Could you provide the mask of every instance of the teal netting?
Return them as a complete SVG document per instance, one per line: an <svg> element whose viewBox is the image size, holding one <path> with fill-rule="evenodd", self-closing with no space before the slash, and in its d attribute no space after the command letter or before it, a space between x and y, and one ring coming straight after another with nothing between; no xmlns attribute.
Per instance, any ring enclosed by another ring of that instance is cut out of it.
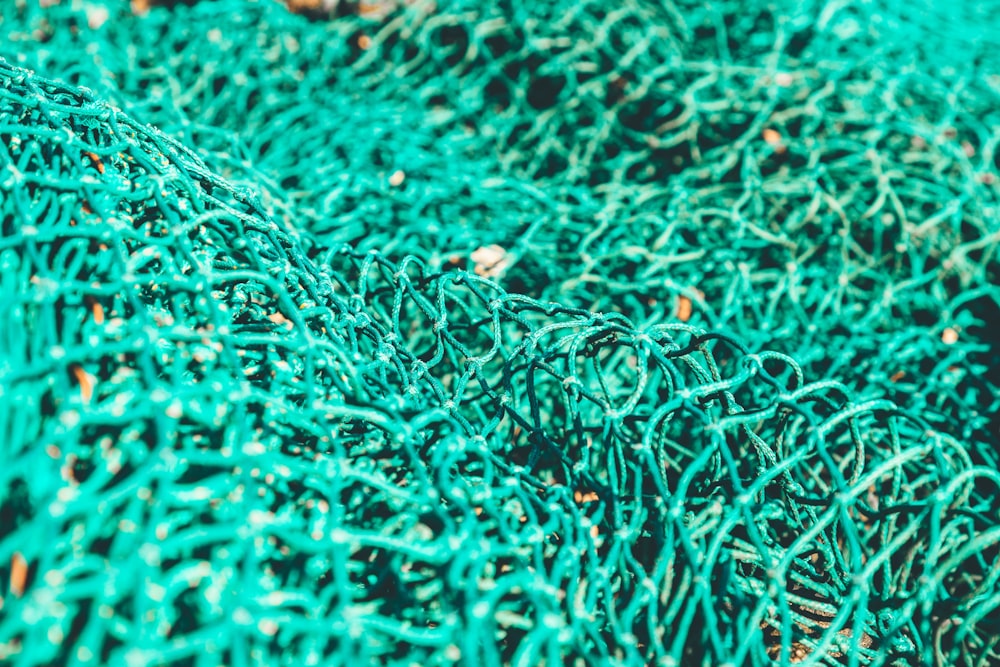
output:
<svg viewBox="0 0 1000 667"><path fill-rule="evenodd" d="M127 2L6 2L0 24L0 88L0 591L0 657L15 665L604 664L994 664L1000 661L1000 477L998 424L1000 12L995 3L786 2L750 7L738 3L462 1L370 4L328 21L293 15L276 2L203 2L135 14Z"/></svg>

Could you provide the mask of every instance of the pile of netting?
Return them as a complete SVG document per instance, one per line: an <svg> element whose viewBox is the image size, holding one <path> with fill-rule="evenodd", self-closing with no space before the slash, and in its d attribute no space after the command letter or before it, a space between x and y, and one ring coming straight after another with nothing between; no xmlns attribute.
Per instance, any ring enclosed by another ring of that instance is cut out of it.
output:
<svg viewBox="0 0 1000 667"><path fill-rule="evenodd" d="M0 17L0 228L0 661L14 665L731 665L987 665L1000 663L1000 14L995 1L702 3L691 0L316 3L307 17L273 0L200 2L165 6L97 0L10 1Z"/></svg>

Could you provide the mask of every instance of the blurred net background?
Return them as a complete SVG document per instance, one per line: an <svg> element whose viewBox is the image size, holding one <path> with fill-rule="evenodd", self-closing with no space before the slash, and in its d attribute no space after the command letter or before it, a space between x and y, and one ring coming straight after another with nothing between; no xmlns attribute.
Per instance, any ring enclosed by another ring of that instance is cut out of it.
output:
<svg viewBox="0 0 1000 667"><path fill-rule="evenodd" d="M1000 4L994 1L904 2L475 1L351 2L145 2L4 0L0 7L0 526L0 661L14 665L765 665L1000 665L1000 217Z"/></svg>

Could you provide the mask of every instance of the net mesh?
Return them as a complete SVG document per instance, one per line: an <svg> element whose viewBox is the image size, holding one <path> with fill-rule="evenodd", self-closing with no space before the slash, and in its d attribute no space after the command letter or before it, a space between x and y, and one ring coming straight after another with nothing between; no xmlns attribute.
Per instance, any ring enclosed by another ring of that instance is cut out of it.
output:
<svg viewBox="0 0 1000 667"><path fill-rule="evenodd" d="M486 664L991 664L1000 659L1000 511L997 209L1000 88L995 3L776 3L764 5L634 2L362 3L314 21L273 2L205 2L153 8L94 0L12 4L0 28L0 281L0 428L5 464L0 471L0 656L15 665Z"/></svg>

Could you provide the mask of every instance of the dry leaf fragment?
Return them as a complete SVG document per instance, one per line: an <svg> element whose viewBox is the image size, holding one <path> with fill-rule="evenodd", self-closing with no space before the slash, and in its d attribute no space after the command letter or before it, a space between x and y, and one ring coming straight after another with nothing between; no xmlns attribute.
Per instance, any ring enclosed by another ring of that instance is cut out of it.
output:
<svg viewBox="0 0 1000 667"><path fill-rule="evenodd" d="M505 273L510 264L509 255L505 249L498 245L494 244L484 247L480 247L472 253L471 258L475 265L474 271L478 275L489 278L499 278Z"/></svg>

